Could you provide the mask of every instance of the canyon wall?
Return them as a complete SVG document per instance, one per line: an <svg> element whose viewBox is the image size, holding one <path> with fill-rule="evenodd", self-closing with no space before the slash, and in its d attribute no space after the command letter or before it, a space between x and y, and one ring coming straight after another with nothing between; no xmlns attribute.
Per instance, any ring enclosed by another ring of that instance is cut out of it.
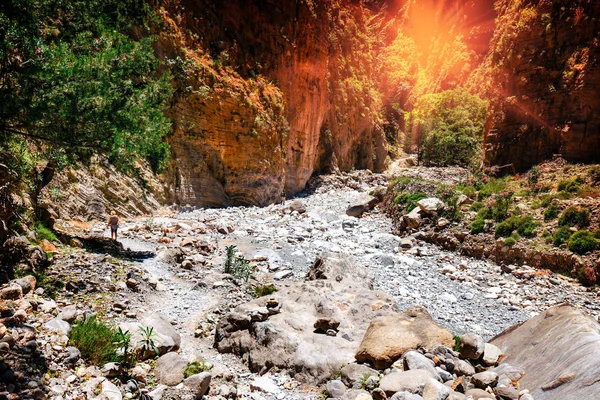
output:
<svg viewBox="0 0 600 400"><path fill-rule="evenodd" d="M491 100L492 108L484 141L485 151L485 162L489 165L513 165L518 172L558 154L572 162L600 162L600 36L600 2L592 0L517 1L502 0L497 3L498 16L489 54L480 69L484 77L479 83Z"/></svg>
<svg viewBox="0 0 600 400"><path fill-rule="evenodd" d="M186 0L164 0L159 12L162 21L157 33L156 53L170 66L178 91L169 113L174 125L174 133L170 139L173 161L168 176L174 187L174 202L202 206L263 205L278 201L283 190L289 195L299 192L314 172L336 169L369 168L382 171L387 154L380 124L380 102L377 90L373 56L376 36L370 33L371 9L361 1L342 0L327 2L293 0L279 1L226 0L222 1Z"/></svg>

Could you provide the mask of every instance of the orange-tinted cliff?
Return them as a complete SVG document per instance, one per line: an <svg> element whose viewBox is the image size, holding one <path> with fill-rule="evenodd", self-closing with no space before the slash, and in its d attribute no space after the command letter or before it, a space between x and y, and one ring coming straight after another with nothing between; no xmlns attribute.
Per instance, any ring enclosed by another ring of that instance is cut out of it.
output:
<svg viewBox="0 0 600 400"><path fill-rule="evenodd" d="M548 0L522 1L502 0L497 3L498 17L489 55L482 68L487 94L492 100L492 110L485 139L487 165L504 165L513 164L517 170L524 170L556 153L573 162L600 162L600 2L593 0Z"/></svg>
<svg viewBox="0 0 600 400"><path fill-rule="evenodd" d="M174 133L170 140L174 160L170 175L175 188L176 201L197 205L218 206L237 204L246 205L264 205L278 200L282 191L291 194L302 190L312 174L319 170L360 168L383 169L386 152L379 122L380 101L376 87L374 51L376 34L369 31L373 22L369 5L361 1L342 0L329 2L303 1L248 1L166 0L160 12L163 22L156 48L157 52L172 68L179 89L170 113L174 123Z"/></svg>

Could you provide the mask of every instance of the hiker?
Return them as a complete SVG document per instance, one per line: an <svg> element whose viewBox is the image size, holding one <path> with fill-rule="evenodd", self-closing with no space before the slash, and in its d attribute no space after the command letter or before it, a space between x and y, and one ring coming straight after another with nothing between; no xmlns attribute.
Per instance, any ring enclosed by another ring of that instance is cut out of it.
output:
<svg viewBox="0 0 600 400"><path fill-rule="evenodd" d="M110 227L111 231L111 239L115 240L116 242L117 238L117 232L119 225L119 219L115 211L112 211L110 216L108 220L107 227L111 226Z"/></svg>
<svg viewBox="0 0 600 400"><path fill-rule="evenodd" d="M279 204L285 204L286 198L286 194L284 189L281 193L281 203Z"/></svg>

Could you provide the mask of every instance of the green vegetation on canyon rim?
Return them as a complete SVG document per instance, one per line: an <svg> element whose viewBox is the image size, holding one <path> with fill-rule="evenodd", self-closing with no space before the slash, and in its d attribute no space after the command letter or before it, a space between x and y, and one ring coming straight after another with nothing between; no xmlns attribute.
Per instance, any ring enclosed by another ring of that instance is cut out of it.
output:
<svg viewBox="0 0 600 400"><path fill-rule="evenodd" d="M0 81L0 152L14 156L3 159L8 169L23 177L28 168L23 165L34 163L40 156L59 168L70 162L88 159L92 154L101 153L108 155L111 161L125 169L131 169L137 159L148 159L155 170L164 169L169 153L163 139L170 129L170 121L162 114L172 94L169 75L157 73L158 61L151 47L152 37L135 40L126 34L134 26L142 26L152 15L145 3L136 1L85 1L66 2L58 0L31 1L19 0L3 3L0 7L0 31L2 35L0 46ZM22 145L26 139L34 147Z"/></svg>

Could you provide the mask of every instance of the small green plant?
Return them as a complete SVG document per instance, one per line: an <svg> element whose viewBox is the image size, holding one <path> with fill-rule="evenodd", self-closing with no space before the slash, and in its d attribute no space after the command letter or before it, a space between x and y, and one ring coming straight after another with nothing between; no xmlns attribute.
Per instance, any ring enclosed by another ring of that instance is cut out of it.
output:
<svg viewBox="0 0 600 400"><path fill-rule="evenodd" d="M213 367L204 361L195 361L188 364L184 371L184 376L187 378L194 375L204 372L208 372Z"/></svg>
<svg viewBox="0 0 600 400"><path fill-rule="evenodd" d="M118 347L115 343L118 341L117 332L114 328L92 316L85 321L81 321L74 325L69 337L69 343L80 350L82 357L87 360L96 365L102 365L108 362L119 361L117 351Z"/></svg>
<svg viewBox="0 0 600 400"><path fill-rule="evenodd" d="M579 208L572 206L564 210L559 219L558 224L560 226L570 227L577 226L581 228L589 225L590 219L590 213L589 209L585 208Z"/></svg>
<svg viewBox="0 0 600 400"><path fill-rule="evenodd" d="M117 348L117 352L120 359L121 364L127 369L133 366L134 360L135 359L132 347L131 346L131 335L128 330L124 331L119 327L116 332L115 336L115 340L113 343Z"/></svg>
<svg viewBox="0 0 600 400"><path fill-rule="evenodd" d="M578 176L569 180L563 180L559 182L557 190L560 192L575 193L580 189L581 185L585 183L585 181L582 177Z"/></svg>
<svg viewBox="0 0 600 400"><path fill-rule="evenodd" d="M495 233L497 237L507 237L511 235L515 228L515 224L513 219L508 219L496 225Z"/></svg>
<svg viewBox="0 0 600 400"><path fill-rule="evenodd" d="M572 234L571 230L567 227L561 227L554 233L553 238L553 242L554 246L558 247L564 243L568 241Z"/></svg>
<svg viewBox="0 0 600 400"><path fill-rule="evenodd" d="M238 257L237 258L235 254L237 249L235 245L231 245L226 247L226 258L224 268L225 273L229 273L238 279L242 279L247 283L253 273L252 267L250 266L249 261L242 256Z"/></svg>
<svg viewBox="0 0 600 400"><path fill-rule="evenodd" d="M559 208L557 204L552 202L544 212L544 219L545 221L549 221L557 218L559 214Z"/></svg>
<svg viewBox="0 0 600 400"><path fill-rule="evenodd" d="M570 238L568 242L568 249L580 255L585 254L592 251L598 247L598 241L589 231L585 230L579 230L573 234Z"/></svg>
<svg viewBox="0 0 600 400"><path fill-rule="evenodd" d="M476 212L480 211L484 206L483 202L475 201L477 202L473 202L470 207L470 210Z"/></svg>
<svg viewBox="0 0 600 400"><path fill-rule="evenodd" d="M227 273L231 273L232 269L235 259L235 254L237 250L237 248L235 245L231 245L226 247L226 258L224 268L224 272Z"/></svg>
<svg viewBox="0 0 600 400"><path fill-rule="evenodd" d="M57 240L57 236L48 228L41 223L38 223L35 228L36 236L36 237L39 241L46 240L51 241L55 241Z"/></svg>
<svg viewBox="0 0 600 400"><path fill-rule="evenodd" d="M600 182L600 166L596 166L589 169L591 170L588 171L588 175L593 183L595 184Z"/></svg>
<svg viewBox="0 0 600 400"><path fill-rule="evenodd" d="M483 232L485 225L485 220L482 218L477 217L472 223L471 226L471 234L479 234L479 233Z"/></svg>
<svg viewBox="0 0 600 400"><path fill-rule="evenodd" d="M404 192L400 192L394 199L394 203L401 206L404 206L407 212L411 211L418 206L416 203L420 200L427 198L427 194L420 192L414 193L412 194Z"/></svg>
<svg viewBox="0 0 600 400"><path fill-rule="evenodd" d="M277 291L277 289L273 284L269 284L267 285L262 285L253 287L253 291L252 296L257 298L260 297L267 296Z"/></svg>
<svg viewBox="0 0 600 400"><path fill-rule="evenodd" d="M152 352L156 355L158 355L159 351L154 340L157 334L153 332L153 327L143 327L143 326L139 328L139 332L141 337L136 346L139 350L142 355Z"/></svg>
<svg viewBox="0 0 600 400"><path fill-rule="evenodd" d="M521 235L526 237L530 237L535 235L535 231L538 225L534 220L532 216L528 215L520 218L517 222L517 232Z"/></svg>
<svg viewBox="0 0 600 400"><path fill-rule="evenodd" d="M533 166L530 170L527 175L527 180L528 184L530 187L534 187L538 182L540 177L540 172L538 167L537 166Z"/></svg>
<svg viewBox="0 0 600 400"><path fill-rule="evenodd" d="M454 347L454 351L456 352L460 352L461 345L461 341L460 336L456 335L454 337L454 343L455 341Z"/></svg>
<svg viewBox="0 0 600 400"><path fill-rule="evenodd" d="M481 187L478 193L478 200L484 200L492 195L500 192L506 189L507 185L506 180L502 179L491 178L490 180Z"/></svg>
<svg viewBox="0 0 600 400"><path fill-rule="evenodd" d="M514 246L517 242L517 241L512 235L504 240L504 245L510 247Z"/></svg>

